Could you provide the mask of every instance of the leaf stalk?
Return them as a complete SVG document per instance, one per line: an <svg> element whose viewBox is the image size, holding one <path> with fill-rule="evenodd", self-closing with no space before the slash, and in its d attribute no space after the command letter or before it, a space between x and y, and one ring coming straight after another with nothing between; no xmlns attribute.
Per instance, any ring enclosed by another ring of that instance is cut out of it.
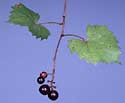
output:
<svg viewBox="0 0 125 103"><path fill-rule="evenodd" d="M56 22L44 22L39 24L53 24L62 25L62 23Z"/></svg>

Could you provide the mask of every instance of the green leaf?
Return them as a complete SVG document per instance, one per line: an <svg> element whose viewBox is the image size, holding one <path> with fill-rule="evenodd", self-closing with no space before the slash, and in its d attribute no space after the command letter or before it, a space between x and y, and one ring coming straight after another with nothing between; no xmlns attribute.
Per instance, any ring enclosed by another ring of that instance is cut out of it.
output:
<svg viewBox="0 0 125 103"><path fill-rule="evenodd" d="M41 16L37 13L36 13L33 11L29 9L25 6L23 4L19 3L20 4L17 4L13 6L12 7L12 11L10 12L11 14L9 18L9 22L15 24L17 24L23 26L29 26L33 24L37 23L40 17Z"/></svg>
<svg viewBox="0 0 125 103"><path fill-rule="evenodd" d="M88 63L92 63L95 64L99 62L112 63L120 63L120 61L118 60L121 53L119 49L119 46L117 44L118 42L113 34L106 26L96 25L88 25L87 28L87 38L86 42L82 41L83 40L75 39L69 40L69 44L68 46L70 49L71 53L72 53L76 52L79 56L81 59L85 59Z"/></svg>
<svg viewBox="0 0 125 103"><path fill-rule="evenodd" d="M9 18L9 23L17 24L22 26L26 26L28 27L30 32L31 32L33 36L36 36L36 38L40 38L41 40L46 39L47 39L50 34L50 31L49 33L48 29L41 25L37 23L40 18L40 15L31 10L21 3L17 4L13 6L12 7L12 11L10 12L11 14Z"/></svg>
<svg viewBox="0 0 125 103"><path fill-rule="evenodd" d="M46 39L47 39L50 34L51 33L47 30L49 29L47 29L43 26L39 24L34 24L30 26L29 27L29 31L32 32L33 37L34 36L36 36L36 38L41 38L41 40Z"/></svg>

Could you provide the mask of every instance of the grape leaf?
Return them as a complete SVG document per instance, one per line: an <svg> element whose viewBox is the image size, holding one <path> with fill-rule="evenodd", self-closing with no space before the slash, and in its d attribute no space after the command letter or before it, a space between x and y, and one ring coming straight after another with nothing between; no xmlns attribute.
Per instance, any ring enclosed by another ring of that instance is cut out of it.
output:
<svg viewBox="0 0 125 103"><path fill-rule="evenodd" d="M32 32L33 37L34 36L36 36L36 38L41 38L41 40L46 39L47 39L50 33L48 30L49 29L47 29L43 26L39 24L36 24L29 26L29 31Z"/></svg>
<svg viewBox="0 0 125 103"><path fill-rule="evenodd" d="M10 23L17 24L23 26L27 26L37 23L35 22L39 22L38 21L40 17L41 16L37 13L36 13L33 11L29 9L21 3L20 3L18 4L17 4L13 6L12 7L13 10L9 13L11 13L9 20Z"/></svg>
<svg viewBox="0 0 125 103"><path fill-rule="evenodd" d="M119 49L119 46L117 44L118 42L113 34L106 26L96 25L88 25L87 28L87 40L85 41L78 39L73 39L69 40L69 42L68 46L71 52L72 53L76 52L79 56L81 59L85 59L88 63L92 63L95 64L99 62L112 63L119 63L120 65L120 61L118 60L121 53Z"/></svg>
<svg viewBox="0 0 125 103"><path fill-rule="evenodd" d="M28 27L30 32L32 32L32 35L36 36L36 38L41 38L41 40L46 39L47 39L50 34L50 31L49 33L48 29L41 25L37 23L40 18L40 15L31 10L21 3L17 4L13 6L12 7L12 11L10 12L11 14L9 17L9 21L7 22L23 26L27 26Z"/></svg>

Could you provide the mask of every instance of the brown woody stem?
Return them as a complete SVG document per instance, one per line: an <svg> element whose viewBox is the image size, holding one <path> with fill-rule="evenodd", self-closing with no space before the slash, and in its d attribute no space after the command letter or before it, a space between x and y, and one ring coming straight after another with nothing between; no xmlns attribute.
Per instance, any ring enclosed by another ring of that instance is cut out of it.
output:
<svg viewBox="0 0 125 103"><path fill-rule="evenodd" d="M55 74L56 60L57 54L61 40L63 36L64 32L65 23L66 13L66 0L64 0L64 14L63 12L61 27L62 25L61 30L60 36L56 47L56 48L53 59L52 73L52 77L50 81L51 81L50 84L50 86L53 86L54 78L55 78Z"/></svg>
<svg viewBox="0 0 125 103"><path fill-rule="evenodd" d="M55 75L56 61L58 51L62 38L66 36L71 36L76 37L80 39L85 42L85 39L83 37L73 34L64 34L65 28L65 23L66 13L66 9L67 3L66 5L67 1L68 0L64 0L64 12L62 18L62 23L52 22L47 22L42 24L48 24L46 23L51 24L57 24L61 25L61 30L60 37L59 37L57 45L55 51L53 59L52 71L51 76L52 76L51 80L47 81L50 83L51 90L52 89L56 86L54 86L55 82L54 83Z"/></svg>

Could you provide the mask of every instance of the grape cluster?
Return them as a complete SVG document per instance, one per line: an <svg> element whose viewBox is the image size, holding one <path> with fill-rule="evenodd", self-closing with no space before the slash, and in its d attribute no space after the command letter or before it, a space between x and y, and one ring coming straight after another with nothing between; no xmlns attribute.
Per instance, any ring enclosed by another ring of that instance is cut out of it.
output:
<svg viewBox="0 0 125 103"><path fill-rule="evenodd" d="M45 81L46 77L47 79L48 73L47 72L44 72L40 73L40 75L37 79L38 84L42 84L41 87L40 85L39 92L43 95L48 95L48 98L53 101L57 100L59 96L58 92L56 91L54 86L50 86L47 84L43 84Z"/></svg>

